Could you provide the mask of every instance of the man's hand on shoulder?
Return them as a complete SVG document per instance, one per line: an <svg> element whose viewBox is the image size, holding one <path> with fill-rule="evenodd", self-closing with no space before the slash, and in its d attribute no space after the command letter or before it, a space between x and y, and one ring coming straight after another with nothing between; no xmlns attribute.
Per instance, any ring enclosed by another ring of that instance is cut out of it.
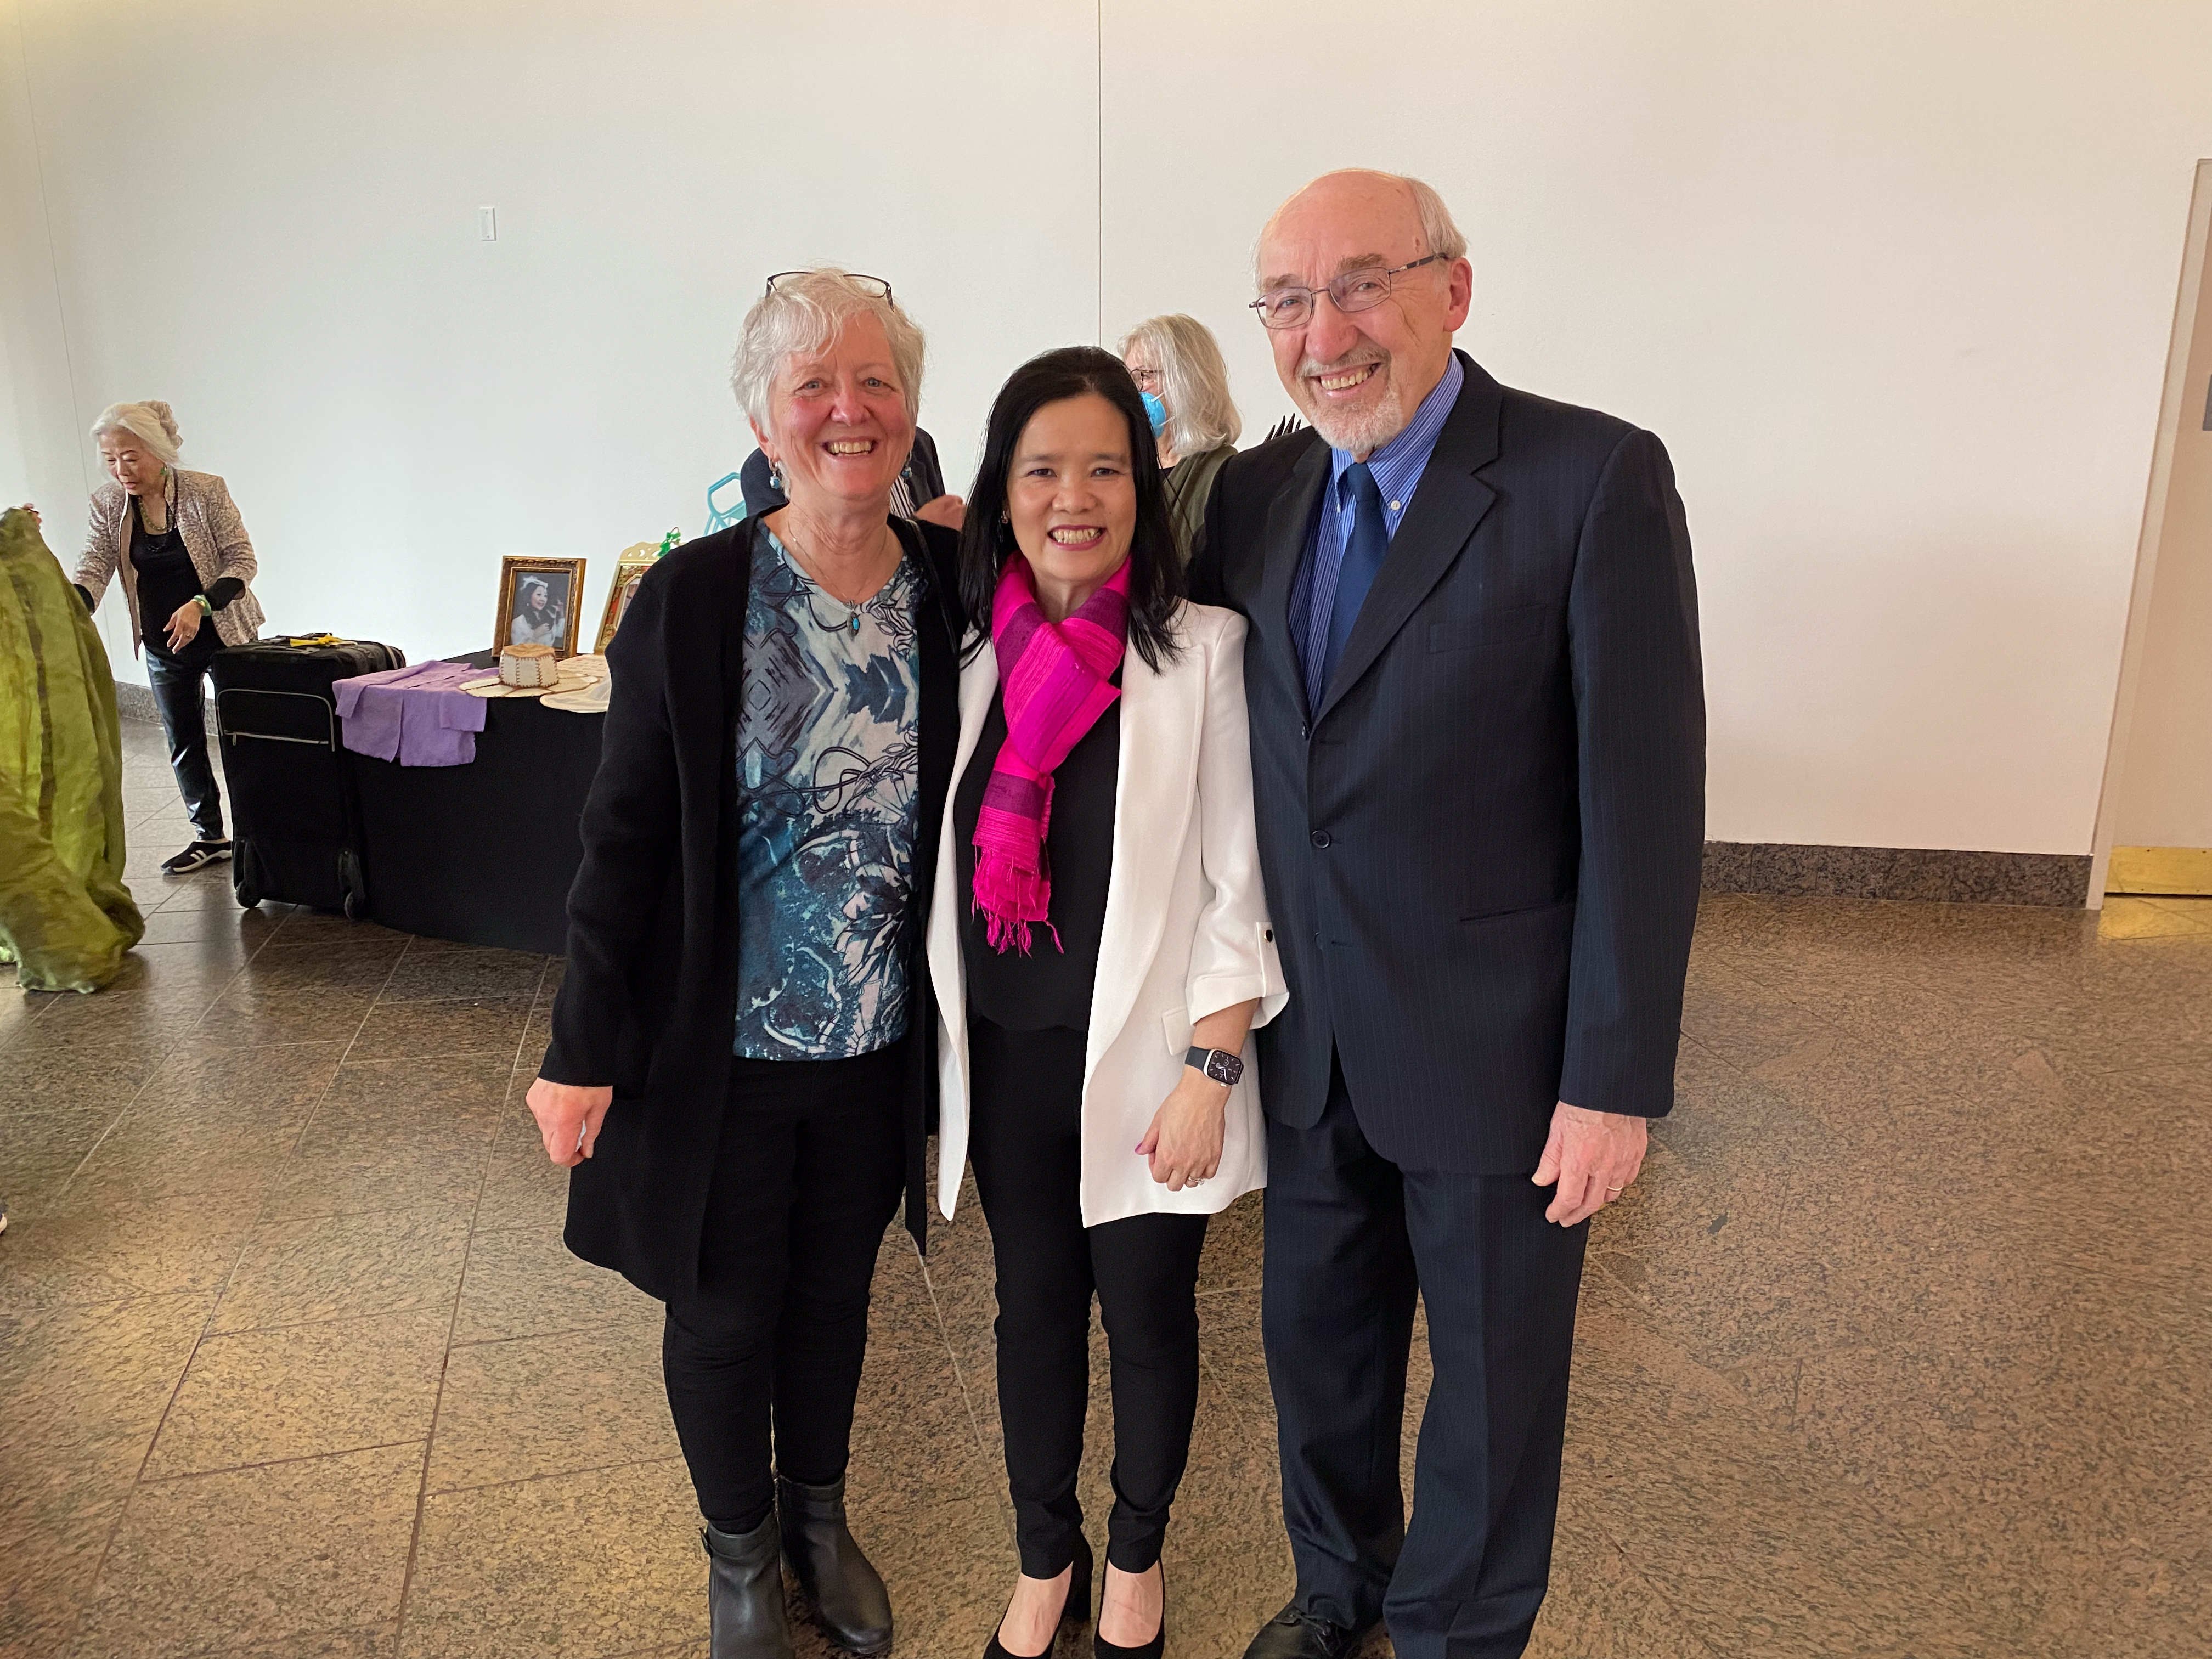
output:
<svg viewBox="0 0 2212 1659"><path fill-rule="evenodd" d="M1642 1116L1590 1110L1561 1102L1557 1104L1545 1148L1532 1179L1534 1185L1555 1187L1554 1199L1546 1210L1546 1219L1562 1226L1576 1225L1620 1196L1638 1174L1648 1146L1648 1121Z"/></svg>

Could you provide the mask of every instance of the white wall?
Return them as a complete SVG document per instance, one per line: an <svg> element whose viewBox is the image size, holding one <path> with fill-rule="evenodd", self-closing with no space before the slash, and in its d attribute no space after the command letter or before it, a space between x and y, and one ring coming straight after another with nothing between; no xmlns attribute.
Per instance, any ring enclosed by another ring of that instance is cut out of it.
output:
<svg viewBox="0 0 2212 1659"><path fill-rule="evenodd" d="M702 489L749 447L721 380L734 324L766 271L823 258L890 276L933 343L923 418L963 472L992 389L1028 352L1183 308L1222 335L1252 433L1287 408L1244 302L1251 238L1280 196L1323 167L1358 161L1422 173L1445 191L1474 243L1479 302L1462 343L1510 384L1608 408L1658 430L1674 452L1699 553L1713 733L1711 834L1718 838L2081 853L2088 850L2195 157L2212 153L2212 0L2145 5L1407 0L1370 15L1279 0L848 5L392 3L369 7L0 0L0 34L16 8L45 184L67 334L67 396L42 383L17 400L73 428L112 397L167 396L195 463L228 475L266 559L260 590L276 627L328 626L441 654L483 643L501 553L585 554L599 591L621 545L702 518ZM63 546L81 535L82 467L13 453L0 433L0 465L23 465ZM37 298L16 249L13 192L0 295L11 374ZM12 180L29 123L0 120ZM476 240L481 203L501 208L501 241Z"/></svg>

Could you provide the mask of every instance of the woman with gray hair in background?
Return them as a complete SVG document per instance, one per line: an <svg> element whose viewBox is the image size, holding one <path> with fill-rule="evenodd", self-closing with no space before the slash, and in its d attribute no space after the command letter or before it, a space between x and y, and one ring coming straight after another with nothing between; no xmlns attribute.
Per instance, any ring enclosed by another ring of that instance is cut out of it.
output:
<svg viewBox="0 0 2212 1659"><path fill-rule="evenodd" d="M175 876L230 856L221 800L205 739L203 683L216 650L254 641L264 617L248 586L258 569L252 544L222 477L179 468L179 431L169 405L163 401L112 404L90 428L110 479L91 499L89 534L74 579L88 608L96 610L111 579L120 574L136 650L143 647L151 689L167 741L170 762L193 826L194 842L161 866Z"/></svg>
<svg viewBox="0 0 2212 1659"><path fill-rule="evenodd" d="M892 1644L889 1595L846 1524L846 1465L877 1253L903 1189L917 1242L936 1015L921 953L937 841L958 731L955 535L891 512L919 403L924 339L881 279L822 269L777 275L744 321L732 383L788 504L673 550L646 574L608 652L613 688L599 769L581 822L584 858L570 894L568 963L547 1053L527 1097L551 1159L570 1169L568 1248L665 1303L664 1376L670 1409L707 1524L712 1659L789 1659L780 1558L788 1562L819 1623L844 1648L872 1656Z"/></svg>
<svg viewBox="0 0 2212 1659"><path fill-rule="evenodd" d="M1136 383L1155 434L1178 552L1188 567L1197 548L1214 478L1235 450L1242 422L1230 391L1225 362L1212 331L1193 317L1178 313L1152 318L1133 326L1121 340L1117 351Z"/></svg>

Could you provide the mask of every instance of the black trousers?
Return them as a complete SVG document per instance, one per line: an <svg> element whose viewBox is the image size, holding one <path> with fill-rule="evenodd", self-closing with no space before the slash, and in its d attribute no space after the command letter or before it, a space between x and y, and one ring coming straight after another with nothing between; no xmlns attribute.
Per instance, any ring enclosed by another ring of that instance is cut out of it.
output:
<svg viewBox="0 0 2212 1659"><path fill-rule="evenodd" d="M167 662L149 650L144 655L150 688L165 733L171 766L198 840L218 842L224 838L222 805L206 742L202 687L209 669L205 660L195 668Z"/></svg>
<svg viewBox="0 0 2212 1659"><path fill-rule="evenodd" d="M744 1531L764 1516L773 1499L772 1468L803 1484L826 1484L843 1475L865 1350L869 1292L878 1249L904 1184L903 1042L860 1057L830 1061L734 1060L717 1158L711 1179L696 1292L668 1304L662 1353L669 1405L703 1515L719 1525Z"/></svg>
<svg viewBox="0 0 2212 1659"><path fill-rule="evenodd" d="M992 1237L996 1269L998 1394L1022 1572L1035 1578L1053 1578L1073 1560L1083 1523L1077 1489L1089 1392L1090 1309L1095 1291L1109 1342L1115 1437L1108 1559L1124 1572L1141 1573L1157 1561L1188 1455L1199 1389L1199 1349L1194 1290L1207 1217L1139 1215L1085 1229L1079 1212L1080 1105L1085 1034L1074 1030L1010 1031L970 1017L973 1115L969 1152Z"/></svg>
<svg viewBox="0 0 2212 1659"><path fill-rule="evenodd" d="M1278 1416L1284 1509L1304 1608L1342 1626L1364 1626L1383 1617L1401 1659L1486 1659L1523 1652L1547 1588L1558 1498L1574 1322L1588 1224L1562 1230L1542 1218L1553 1194L1521 1175L1486 1176L1411 1169L1387 1162L1367 1144L1339 1070L1320 1123L1304 1131L1270 1121L1262 1303L1264 1341ZM1399 1472L1410 1336L1417 1293L1425 1304L1434 1377L1416 1449L1417 1504L1408 1529Z"/></svg>

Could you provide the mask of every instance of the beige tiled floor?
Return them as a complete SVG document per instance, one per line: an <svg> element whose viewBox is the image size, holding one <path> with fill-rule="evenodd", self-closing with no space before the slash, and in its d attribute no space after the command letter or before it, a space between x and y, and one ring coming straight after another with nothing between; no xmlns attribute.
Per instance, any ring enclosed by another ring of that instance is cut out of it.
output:
<svg viewBox="0 0 2212 1659"><path fill-rule="evenodd" d="M1993 909L1720 898L1706 905L1690 990L1680 1098L1635 1197L1597 1224L1585 1289L1553 1591L1534 1650L1552 1659L1755 1656L2165 1656L2206 1652L2212 1624L2212 902L2124 901L2094 916ZM13 1222L0 1244L0 1655L454 1656L703 1654L703 1577L690 1493L658 1389L655 1305L560 1249L561 1188L520 1106L558 963L413 939L308 913L238 913L220 873L167 883L152 867L187 835L150 731L130 741L135 888L159 909L125 979L96 998L0 997L0 1179ZM1013 1571L992 1380L988 1241L971 1206L920 1261L897 1232L885 1239L854 1471L855 1526L893 1584L904 1655L963 1659L979 1651ZM1231 1658L1290 1588L1257 1317L1258 1207L1247 1200L1217 1224L1204 1270L1205 1377L1193 1460L1168 1557L1173 1651ZM1106 1449L1094 1434L1087 1500L1103 1516Z"/></svg>

